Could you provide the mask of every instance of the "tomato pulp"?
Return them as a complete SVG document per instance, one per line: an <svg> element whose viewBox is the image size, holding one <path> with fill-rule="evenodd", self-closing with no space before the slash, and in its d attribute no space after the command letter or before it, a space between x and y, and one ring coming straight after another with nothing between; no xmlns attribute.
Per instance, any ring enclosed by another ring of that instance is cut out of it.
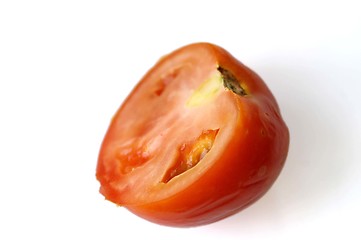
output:
<svg viewBox="0 0 361 240"><path fill-rule="evenodd" d="M136 86L113 117L101 147L96 172L96 176L100 183L100 191L106 199L126 208L144 219L163 225L183 227L203 225L217 221L240 211L260 198L273 184L285 163L289 144L289 134L288 129L281 116L277 102L269 89L260 77L221 47L208 43L196 43L181 48L160 59Z"/></svg>

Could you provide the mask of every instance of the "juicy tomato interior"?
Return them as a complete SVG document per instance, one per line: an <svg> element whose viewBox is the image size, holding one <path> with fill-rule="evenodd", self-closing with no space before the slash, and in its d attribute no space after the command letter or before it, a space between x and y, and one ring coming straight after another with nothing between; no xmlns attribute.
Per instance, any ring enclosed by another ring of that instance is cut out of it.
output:
<svg viewBox="0 0 361 240"><path fill-rule="evenodd" d="M100 180L106 183L101 191L113 201L121 205L133 204L142 201L154 201L182 188L191 183L192 175L187 177L187 184L183 181L177 182L177 176L183 174L197 166L198 174L202 173L207 164L200 165L210 154L215 141L222 135L229 133L237 118L237 109L232 102L233 94L225 90L220 73L217 69L218 65L212 55L201 51L203 58L194 57L194 53L174 59L171 67L168 62L160 62L160 66L149 73L146 81L142 81L135 89L136 94L130 95L124 104L114 117L110 127L112 131L108 132L101 155L103 164L98 167ZM171 184L179 186L170 188L165 186Z"/></svg>
<svg viewBox="0 0 361 240"><path fill-rule="evenodd" d="M282 119L275 99L265 83L254 73L221 48L211 44L201 43L183 47L164 57L145 75L124 102L113 118L101 147L97 168L97 179L101 182L100 192L109 200L151 221L171 226L193 226L213 222L235 213L257 200L270 188L282 169L288 152L289 134L286 126Z"/></svg>

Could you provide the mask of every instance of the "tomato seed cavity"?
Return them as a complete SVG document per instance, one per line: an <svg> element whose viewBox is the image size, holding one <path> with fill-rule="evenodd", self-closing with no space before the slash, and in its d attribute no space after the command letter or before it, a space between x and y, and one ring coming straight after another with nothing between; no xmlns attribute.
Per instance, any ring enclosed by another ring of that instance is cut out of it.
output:
<svg viewBox="0 0 361 240"><path fill-rule="evenodd" d="M210 151L212 147L217 134L218 134L219 128L214 130L204 130L197 139L187 143L181 145L178 150L178 155L176 163L167 171L163 179L163 182L166 183L175 177L183 173L197 165L206 155Z"/></svg>

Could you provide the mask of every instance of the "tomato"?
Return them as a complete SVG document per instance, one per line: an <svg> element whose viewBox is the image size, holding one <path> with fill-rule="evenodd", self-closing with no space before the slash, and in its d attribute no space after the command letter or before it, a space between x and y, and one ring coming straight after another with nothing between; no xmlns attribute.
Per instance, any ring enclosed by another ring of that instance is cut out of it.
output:
<svg viewBox="0 0 361 240"><path fill-rule="evenodd" d="M96 176L100 183L100 192L108 200L126 208L137 215L152 222L168 226L187 227L208 224L219 220L236 213L253 203L266 193L279 175L287 157L289 142L289 134L288 129L280 114L280 110L274 96L260 77L221 47L208 43L196 43L181 48L160 59L136 86L113 117L100 149L96 172Z"/></svg>

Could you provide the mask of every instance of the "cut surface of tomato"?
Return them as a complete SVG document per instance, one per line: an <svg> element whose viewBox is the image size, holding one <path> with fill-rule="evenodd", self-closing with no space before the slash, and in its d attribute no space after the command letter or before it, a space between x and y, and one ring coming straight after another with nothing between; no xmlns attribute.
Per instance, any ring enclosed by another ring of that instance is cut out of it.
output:
<svg viewBox="0 0 361 240"><path fill-rule="evenodd" d="M100 191L106 199L125 207L136 214L150 221L169 226L197 226L217 221L241 210L258 199L270 188L282 169L288 152L289 134L274 97L264 82L253 72L220 47L207 43L196 43L181 48L162 58L143 78L133 90L113 117L100 150L96 175L101 184Z"/></svg>

